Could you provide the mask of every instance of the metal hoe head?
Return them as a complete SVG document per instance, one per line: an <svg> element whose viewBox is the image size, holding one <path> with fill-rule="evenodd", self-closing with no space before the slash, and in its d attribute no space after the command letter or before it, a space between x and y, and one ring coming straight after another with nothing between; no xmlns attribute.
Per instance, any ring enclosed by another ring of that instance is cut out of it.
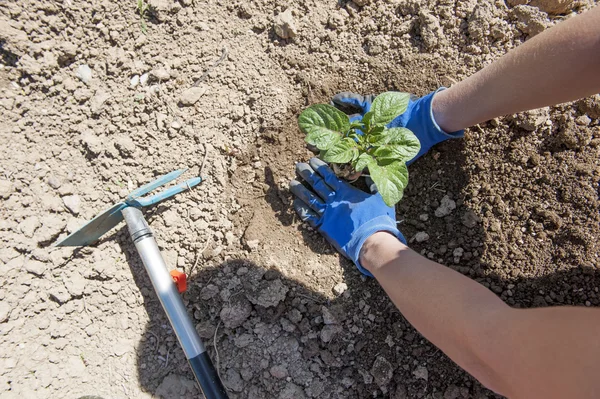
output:
<svg viewBox="0 0 600 399"><path fill-rule="evenodd" d="M85 246L93 243L123 220L123 215L122 210L128 207L132 207L141 208L155 204L161 201L193 187L197 185L202 181L202 177L195 177L174 186L168 188L157 194L151 196L143 197L153 190L170 182L176 179L184 173L187 169L179 169L162 176L151 182L135 190L128 195L124 202L120 202L105 210L82 227L68 236L64 239L56 244L56 246Z"/></svg>

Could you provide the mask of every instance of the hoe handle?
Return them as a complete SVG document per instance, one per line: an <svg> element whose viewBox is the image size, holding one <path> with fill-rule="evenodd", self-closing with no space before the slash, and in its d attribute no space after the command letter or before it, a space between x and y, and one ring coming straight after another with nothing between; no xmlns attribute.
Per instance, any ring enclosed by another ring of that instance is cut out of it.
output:
<svg viewBox="0 0 600 399"><path fill-rule="evenodd" d="M129 232L152 283L154 288L180 343L204 394L207 399L228 399L227 393L207 353L187 312L180 295L162 257L156 242L140 210L131 206L121 210L128 226Z"/></svg>

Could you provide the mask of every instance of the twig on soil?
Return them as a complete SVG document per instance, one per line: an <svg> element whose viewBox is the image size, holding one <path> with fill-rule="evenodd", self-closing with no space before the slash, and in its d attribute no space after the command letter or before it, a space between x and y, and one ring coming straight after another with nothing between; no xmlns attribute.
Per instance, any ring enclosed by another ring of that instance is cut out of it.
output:
<svg viewBox="0 0 600 399"><path fill-rule="evenodd" d="M204 151L204 155L203 160L200 167L199 174L201 176L204 169L208 154L208 148L206 144L203 144ZM204 177L203 178L204 180Z"/></svg>
<svg viewBox="0 0 600 399"><path fill-rule="evenodd" d="M196 81L192 86L192 87L196 87L204 80L205 80L209 73L224 60L228 53L226 49L227 48L223 48L221 57L206 70Z"/></svg>
<svg viewBox="0 0 600 399"><path fill-rule="evenodd" d="M213 346L215 351L216 357L216 368L219 379L221 379L220 372L220 360L219 353L217 348L216 339L218 330L221 323L221 321L219 321L215 330L215 332L213 338Z"/></svg>
<svg viewBox="0 0 600 399"><path fill-rule="evenodd" d="M165 364L164 367L166 368L168 367L169 359L169 351L167 351Z"/></svg>
<svg viewBox="0 0 600 399"><path fill-rule="evenodd" d="M304 294L297 293L296 295L310 300L317 303L318 304L323 304L324 302Z"/></svg>

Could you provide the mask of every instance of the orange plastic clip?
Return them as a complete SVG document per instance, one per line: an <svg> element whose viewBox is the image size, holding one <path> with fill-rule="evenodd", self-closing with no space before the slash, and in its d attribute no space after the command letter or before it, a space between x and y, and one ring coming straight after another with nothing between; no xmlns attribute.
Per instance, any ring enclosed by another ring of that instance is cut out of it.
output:
<svg viewBox="0 0 600 399"><path fill-rule="evenodd" d="M177 270L172 270L171 269L170 274L172 278L175 283L179 293L182 293L186 291L187 287L187 283L186 274Z"/></svg>

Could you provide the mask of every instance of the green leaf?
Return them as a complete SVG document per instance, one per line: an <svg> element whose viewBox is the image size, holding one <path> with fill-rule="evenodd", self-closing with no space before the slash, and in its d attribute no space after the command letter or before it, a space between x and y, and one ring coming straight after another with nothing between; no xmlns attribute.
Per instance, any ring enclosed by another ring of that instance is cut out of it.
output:
<svg viewBox="0 0 600 399"><path fill-rule="evenodd" d="M349 138L344 138L337 143L326 151L322 158L325 162L329 162L341 164L347 163L353 160L358 155L358 151L357 144L353 139Z"/></svg>
<svg viewBox="0 0 600 399"><path fill-rule="evenodd" d="M370 176L374 182L385 203L389 206L393 206L401 200L403 196L403 192L408 183L408 171L405 164L402 162L395 162L385 165L386 166L379 165L375 162L373 162L368 165Z"/></svg>
<svg viewBox="0 0 600 399"><path fill-rule="evenodd" d="M366 153L361 153L358 157L354 165L354 167L355 171L360 172L362 171L368 166L372 163L375 163L375 159L370 155Z"/></svg>
<svg viewBox="0 0 600 399"><path fill-rule="evenodd" d="M398 116L405 112L408 106L410 96L408 93L394 92L386 92L377 96L373 101L371 108L373 115L371 122L374 125L386 125L396 118Z"/></svg>
<svg viewBox="0 0 600 399"><path fill-rule="evenodd" d="M321 150L327 150L338 142L343 134L349 130L350 124L348 116L332 106L325 104L317 104L309 107L301 113L298 122L302 131L307 134L305 141Z"/></svg>
<svg viewBox="0 0 600 399"><path fill-rule="evenodd" d="M418 139L409 129L403 128L391 128L376 136L376 141L371 143L375 148L372 152L379 162L388 162L401 161L406 162L414 158L419 152L421 147Z"/></svg>

